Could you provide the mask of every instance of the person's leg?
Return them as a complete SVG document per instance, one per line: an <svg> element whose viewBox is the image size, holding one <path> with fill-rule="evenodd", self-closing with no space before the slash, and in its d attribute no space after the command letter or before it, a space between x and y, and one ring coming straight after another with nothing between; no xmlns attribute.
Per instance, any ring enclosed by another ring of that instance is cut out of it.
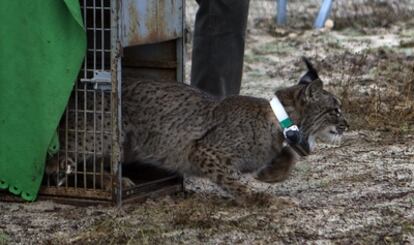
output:
<svg viewBox="0 0 414 245"><path fill-rule="evenodd" d="M246 27L248 14L249 0L197 0L199 7L196 17L194 33L192 57L191 84L211 94L219 96L225 96L239 94L242 74Z"/></svg>

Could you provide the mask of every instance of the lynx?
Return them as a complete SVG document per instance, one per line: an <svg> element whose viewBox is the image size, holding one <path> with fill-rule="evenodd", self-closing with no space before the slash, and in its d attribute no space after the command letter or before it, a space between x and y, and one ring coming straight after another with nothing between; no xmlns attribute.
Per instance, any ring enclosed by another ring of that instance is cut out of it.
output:
<svg viewBox="0 0 414 245"><path fill-rule="evenodd" d="M246 183L239 181L242 173L253 173L257 180L270 183L280 182L287 179L298 157L289 145L284 144L284 135L267 99L244 96L232 96L224 98L217 98L185 84L159 81L126 81L123 88L123 131L122 135L123 155L122 163L127 164L146 163L187 176L188 175L203 177L209 179L233 196L235 200L241 203L271 198L270 195L253 192ZM343 115L339 99L323 88L323 84L312 64L305 59L308 70L299 80L298 84L275 92L293 121L298 126L309 143L311 150L314 150L317 139L330 143L338 141L349 126ZM110 149L105 142L99 142L103 149Z"/></svg>

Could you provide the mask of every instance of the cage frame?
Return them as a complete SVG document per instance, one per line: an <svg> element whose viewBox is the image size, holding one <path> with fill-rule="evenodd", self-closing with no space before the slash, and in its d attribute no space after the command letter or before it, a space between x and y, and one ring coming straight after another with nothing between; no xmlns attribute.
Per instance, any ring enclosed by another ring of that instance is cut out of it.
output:
<svg viewBox="0 0 414 245"><path fill-rule="evenodd" d="M168 193L172 193L183 190L183 182L181 176L173 175L139 184L133 187L124 190L122 186L123 169L121 161L122 147L120 143L122 127L122 69L123 50L131 44L129 40L122 39L122 21L121 14L123 5L128 1L116 0L80 0L82 9L85 28L87 32L89 27L86 19L88 8L87 2L93 1L93 11L96 10L96 2L100 2L102 9L101 18L104 18L105 1L110 2L110 80L111 144L112 144L110 165L112 178L112 186L110 191L95 188L95 176L93 189L86 188L86 176L85 178L84 187L75 186L71 187L67 185L67 175L66 178L66 186L52 186L50 185L42 186L39 195L39 199L53 199L61 202L81 204L115 204L119 206L123 203L133 201L142 200L149 196L158 196ZM183 82L184 78L184 59L185 45L184 40L185 6L185 1L181 0L181 36L176 37L176 78L177 82ZM88 53L90 49L88 41L88 48L83 66L84 70L80 72L88 73ZM81 82L87 82L84 75L83 79L78 80L74 89L77 99L78 87ZM104 42L105 19L102 19L101 41ZM96 21L94 18L94 28L93 32L94 38L93 43L96 44ZM94 87L103 86L101 89L105 90L105 83L96 82ZM84 167L83 171L85 176L87 172L86 167L85 152L83 152L84 158ZM96 100L94 100L94 124L96 119ZM67 167L68 161L67 150L66 148L65 163L65 167ZM66 110L66 123L68 118L69 104ZM87 118L85 101L85 115L84 120L86 124ZM105 46L102 42L101 49L105 51ZM104 108L103 95L101 107ZM157 4L162 2L165 0L157 0ZM86 85L84 85L84 92L86 95ZM159 43L161 40L155 40L154 43ZM96 46L93 46L93 52L96 51ZM79 159L74 158L77 165ZM79 174L78 170L75 170L75 175ZM92 70L96 71L95 63ZM78 100L76 99L75 105L78 106ZM104 53L101 57L104 63ZM85 126L84 130L86 135L87 128ZM75 111L76 118L79 113ZM102 122L104 119L104 114L102 114ZM105 131L102 125L101 131ZM93 165L96 165L95 158ZM136 0L138 5L140 0ZM94 63L96 57L94 53ZM94 126L94 136L96 133ZM65 139L67 145L67 136ZM78 149L75 149L76 155ZM74 135L78 135L77 131ZM103 64L101 64L104 71Z"/></svg>

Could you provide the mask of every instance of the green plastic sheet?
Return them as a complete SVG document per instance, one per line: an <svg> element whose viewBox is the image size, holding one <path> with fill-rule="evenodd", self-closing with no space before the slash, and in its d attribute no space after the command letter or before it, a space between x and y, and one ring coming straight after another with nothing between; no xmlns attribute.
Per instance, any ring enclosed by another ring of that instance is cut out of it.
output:
<svg viewBox="0 0 414 245"><path fill-rule="evenodd" d="M56 130L67 103L85 54L86 46L86 37L78 0L15 0L11 1L1 1L0 6L0 170L0 188L8 190L26 200L31 201L36 199L42 181L47 153L56 152L58 145L56 138Z"/></svg>

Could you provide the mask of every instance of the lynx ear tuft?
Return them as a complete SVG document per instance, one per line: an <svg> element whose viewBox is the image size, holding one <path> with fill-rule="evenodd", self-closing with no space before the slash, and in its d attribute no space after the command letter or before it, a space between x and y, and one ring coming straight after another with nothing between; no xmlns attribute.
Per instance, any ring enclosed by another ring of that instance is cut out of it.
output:
<svg viewBox="0 0 414 245"><path fill-rule="evenodd" d="M313 66L311 62L305 57L302 57L302 59L305 63L307 67L308 71L300 78L299 83L300 84L306 85L314 81L319 79L319 77L316 70Z"/></svg>

